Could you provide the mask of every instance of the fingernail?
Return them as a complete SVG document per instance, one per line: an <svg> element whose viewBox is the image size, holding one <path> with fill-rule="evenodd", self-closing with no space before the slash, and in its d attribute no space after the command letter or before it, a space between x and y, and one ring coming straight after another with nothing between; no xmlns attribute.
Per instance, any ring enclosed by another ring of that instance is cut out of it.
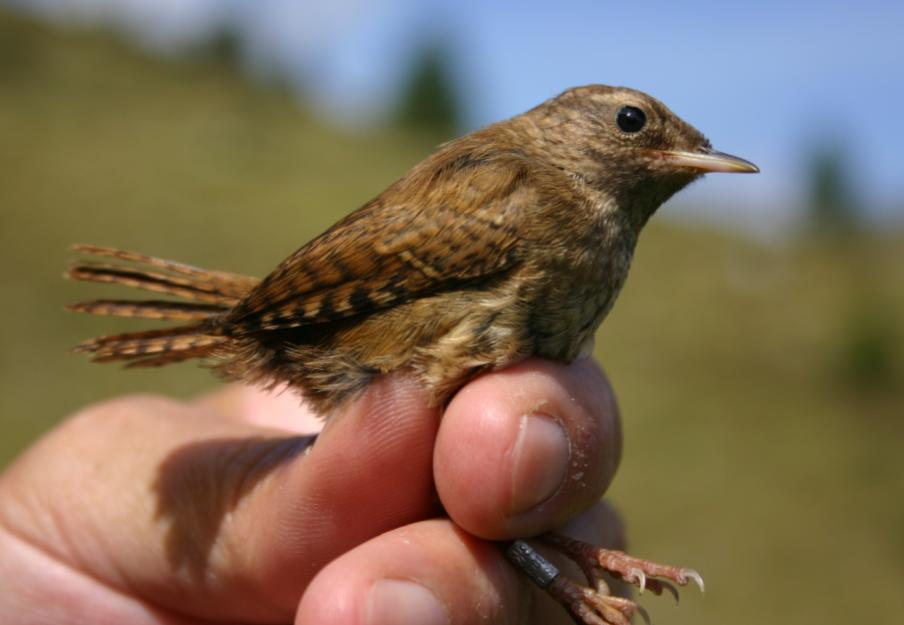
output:
<svg viewBox="0 0 904 625"><path fill-rule="evenodd" d="M548 499L559 489L567 474L570 452L570 445L565 432L559 423L550 417L538 414L530 414L522 417L514 454L512 498L511 507L513 515L526 512Z"/></svg>
<svg viewBox="0 0 904 625"><path fill-rule="evenodd" d="M415 582L403 580L383 579L374 583L369 591L364 622L368 625L449 625L450 619L446 606L427 588Z"/></svg>

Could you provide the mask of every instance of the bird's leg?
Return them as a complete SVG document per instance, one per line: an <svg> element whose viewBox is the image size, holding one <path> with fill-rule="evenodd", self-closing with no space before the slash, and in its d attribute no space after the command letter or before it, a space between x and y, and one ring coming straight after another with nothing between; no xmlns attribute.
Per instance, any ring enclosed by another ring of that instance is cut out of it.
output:
<svg viewBox="0 0 904 625"><path fill-rule="evenodd" d="M588 578L593 588L576 583L560 573L558 569L535 550L531 545L520 539L507 544L505 552L509 561L522 571L529 579L546 592L566 609L578 625L630 625L630 620L635 612L640 613L647 622L647 613L639 606L630 600L610 595L608 587L601 578L592 581Z"/></svg>
<svg viewBox="0 0 904 625"><path fill-rule="evenodd" d="M578 625L629 625L632 614L639 613L645 621L649 621L646 611L631 600L612 595L604 577L606 573L637 586L641 593L646 589L658 595L666 590L677 599L678 595L673 583L682 586L693 580L703 591L703 580L697 572L691 569L661 565L629 556L623 552L600 548L556 533L549 533L538 538L545 544L561 552L578 565L587 579L587 585L583 586L562 575L555 566L524 541L515 540L506 547L506 557L529 578L558 602L563 605Z"/></svg>

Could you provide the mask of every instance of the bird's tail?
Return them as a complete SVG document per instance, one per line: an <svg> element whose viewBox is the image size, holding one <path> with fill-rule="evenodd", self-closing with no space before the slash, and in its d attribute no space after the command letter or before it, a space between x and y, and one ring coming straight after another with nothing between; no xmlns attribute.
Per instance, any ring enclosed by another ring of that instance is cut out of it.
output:
<svg viewBox="0 0 904 625"><path fill-rule="evenodd" d="M96 257L101 260L76 263L67 270L65 277L73 280L117 284L180 298L189 301L159 300L119 300L107 299L87 301L68 306L67 310L102 315L185 321L189 323L166 328L105 336L83 341L73 351L90 354L95 362L125 361L128 367L158 366L211 355L228 339L217 331L215 319L236 304L259 281L255 278L230 273L206 270L176 262L118 249L78 244L73 248L76 252Z"/></svg>

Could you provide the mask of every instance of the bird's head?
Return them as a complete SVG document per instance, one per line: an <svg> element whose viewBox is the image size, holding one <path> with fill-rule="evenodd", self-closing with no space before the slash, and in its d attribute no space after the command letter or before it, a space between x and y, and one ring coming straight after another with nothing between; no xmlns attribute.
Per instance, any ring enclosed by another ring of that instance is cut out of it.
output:
<svg viewBox="0 0 904 625"><path fill-rule="evenodd" d="M529 131L550 161L565 171L579 178L611 199L618 209L630 213L631 220L642 226L654 211L673 194L704 174L717 172L736 173L755 173L759 171L755 165L741 158L715 151L704 135L673 113L661 102L644 93L629 88L590 85L570 89L538 106L524 115Z"/></svg>

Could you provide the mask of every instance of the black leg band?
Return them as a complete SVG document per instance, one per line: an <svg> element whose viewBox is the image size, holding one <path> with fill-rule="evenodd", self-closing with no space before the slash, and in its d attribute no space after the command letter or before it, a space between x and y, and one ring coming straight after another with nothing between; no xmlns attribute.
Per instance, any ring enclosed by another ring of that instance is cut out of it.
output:
<svg viewBox="0 0 904 625"><path fill-rule="evenodd" d="M559 576L560 572L552 563L547 560L525 541L515 540L508 544L505 549L506 558L536 584L540 588L545 589Z"/></svg>

